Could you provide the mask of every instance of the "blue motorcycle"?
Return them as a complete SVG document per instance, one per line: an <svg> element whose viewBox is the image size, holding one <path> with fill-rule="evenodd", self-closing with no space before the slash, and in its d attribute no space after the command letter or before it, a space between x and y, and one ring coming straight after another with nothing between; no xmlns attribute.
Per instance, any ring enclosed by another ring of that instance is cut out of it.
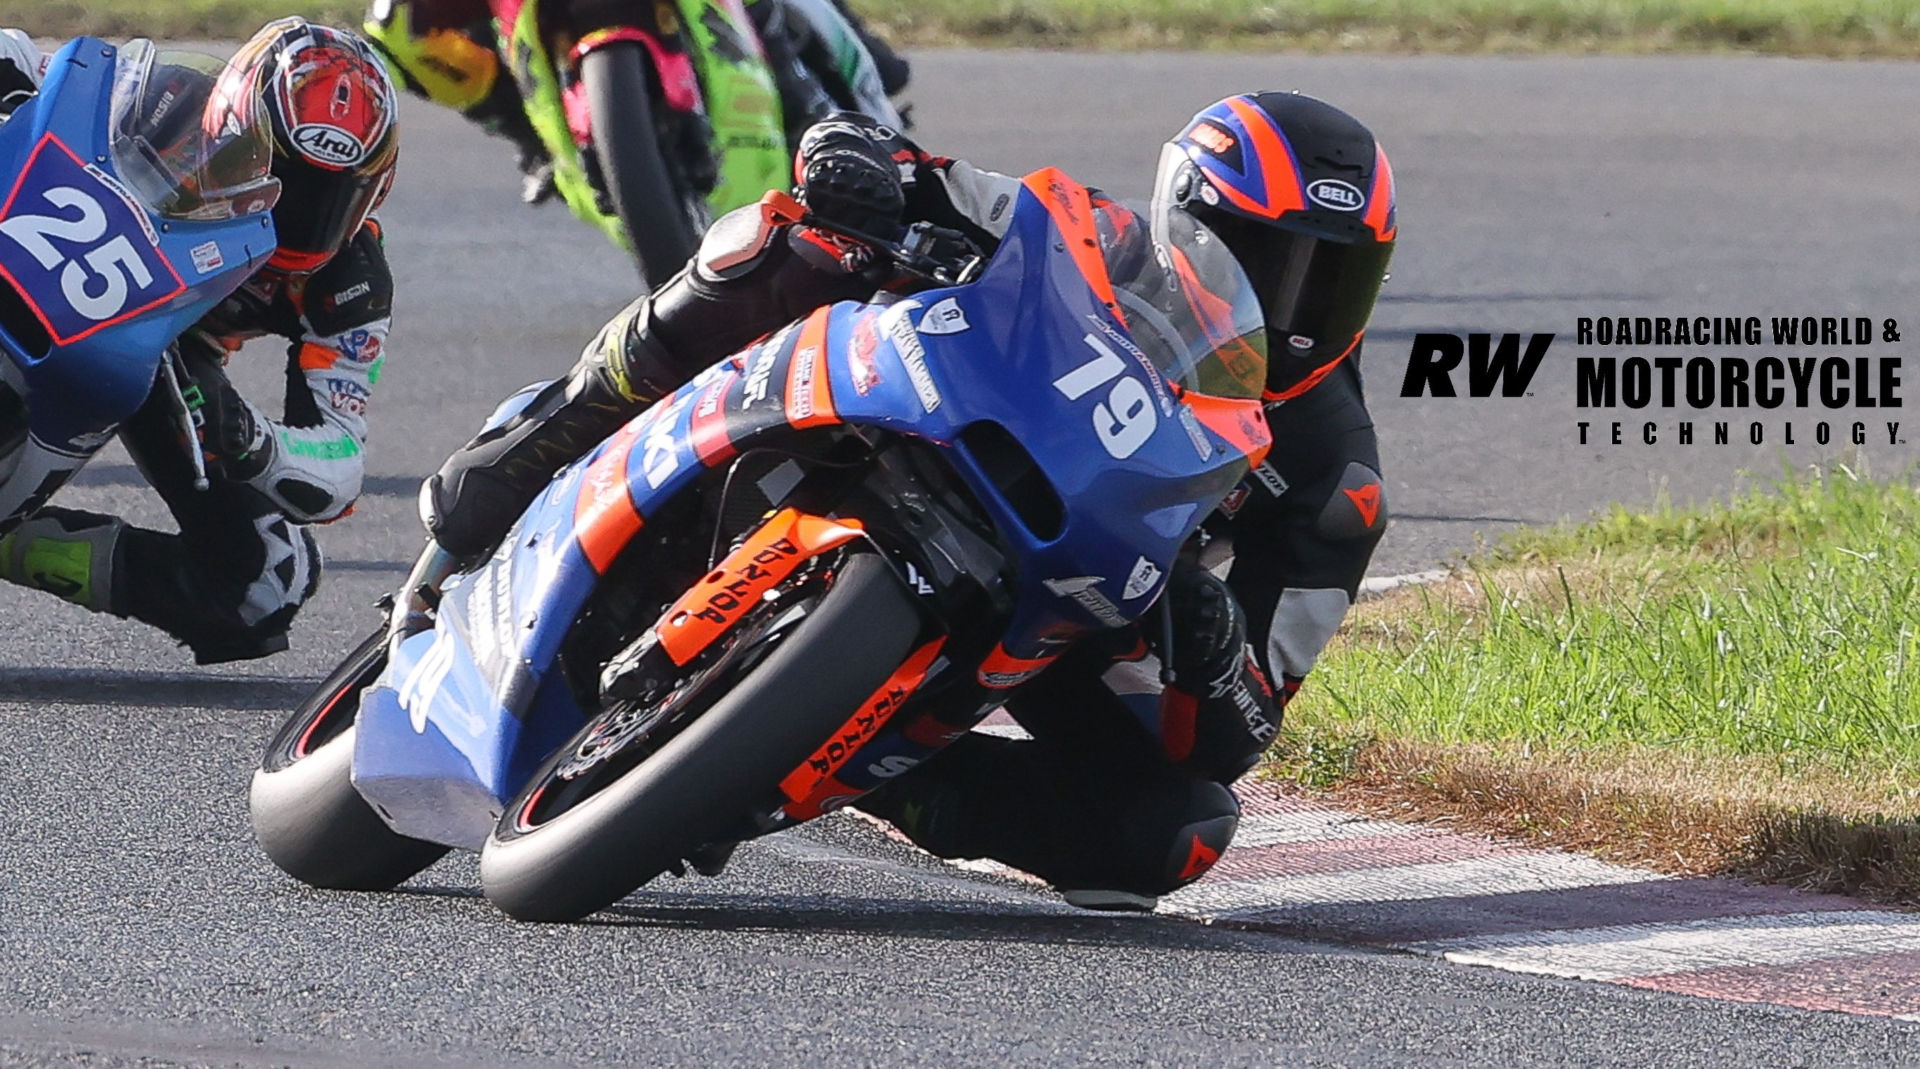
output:
<svg viewBox="0 0 1920 1069"><path fill-rule="evenodd" d="M118 426L160 388L175 402L184 446L201 466L193 390L174 347L177 337L263 265L276 247L270 211L278 197L268 130L238 98L223 112L216 104L228 90L219 59L163 50L142 39L117 48L83 36L52 56L42 87L0 124L0 171L9 185L0 206L0 497L0 536L24 521L112 438Z"/></svg>
<svg viewBox="0 0 1920 1069"><path fill-rule="evenodd" d="M1096 201L1063 174L1047 169L1026 177L1003 242L988 263L924 224L897 243L868 241L928 284L914 296L827 306L704 371L557 476L480 568L452 578L442 553L423 554L390 617L281 728L252 784L253 827L269 857L295 878L321 887L388 889L453 847L479 851L485 896L517 919L574 920L612 903L662 872L709 867L735 843L816 817L907 771L968 730L1081 637L1147 616L1178 551L1271 444L1259 400L1266 363L1259 307L1239 267L1213 235L1177 212L1192 232L1150 234L1146 216ZM774 192L762 204L770 220L813 222L791 198ZM527 402L524 394L494 414L500 422Z"/></svg>

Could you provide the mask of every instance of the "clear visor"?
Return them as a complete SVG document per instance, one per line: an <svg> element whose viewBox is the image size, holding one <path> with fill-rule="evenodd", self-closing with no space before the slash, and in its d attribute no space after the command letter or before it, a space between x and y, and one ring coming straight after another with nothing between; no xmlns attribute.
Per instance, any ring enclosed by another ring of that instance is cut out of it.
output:
<svg viewBox="0 0 1920 1069"><path fill-rule="evenodd" d="M136 40L119 49L110 106L112 151L118 175L154 210L165 217L193 221L220 221L270 209L279 198L279 182L271 175L272 145L270 132L249 94L235 91L241 79L215 58L195 53L156 49L150 40Z"/></svg>

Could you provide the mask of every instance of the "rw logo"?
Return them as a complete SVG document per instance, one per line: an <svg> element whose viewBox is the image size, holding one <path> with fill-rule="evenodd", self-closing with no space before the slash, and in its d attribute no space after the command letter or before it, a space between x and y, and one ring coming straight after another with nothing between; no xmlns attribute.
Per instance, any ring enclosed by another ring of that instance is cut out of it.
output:
<svg viewBox="0 0 1920 1069"><path fill-rule="evenodd" d="M1416 333L1401 391L1403 397L1418 397L1424 392L1436 397L1457 397L1451 374L1465 359L1467 366L1467 396L1483 398L1492 396L1497 383L1503 397L1523 396L1555 335L1550 333L1530 335L1522 353L1520 334L1502 334L1496 346L1491 334L1475 333L1462 336L1438 333Z"/></svg>

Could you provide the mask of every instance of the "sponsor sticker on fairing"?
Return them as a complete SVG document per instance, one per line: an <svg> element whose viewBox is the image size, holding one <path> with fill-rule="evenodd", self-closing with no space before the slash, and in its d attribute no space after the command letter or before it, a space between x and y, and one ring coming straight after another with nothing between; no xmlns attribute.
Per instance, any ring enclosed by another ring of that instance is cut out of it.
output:
<svg viewBox="0 0 1920 1069"><path fill-rule="evenodd" d="M1208 438L1191 408L1181 404L1178 411L1178 418L1197 454L1202 461L1210 460L1215 448Z"/></svg>
<svg viewBox="0 0 1920 1069"><path fill-rule="evenodd" d="M904 300L888 308L881 316L881 325L891 340L924 410L930 414L939 408L942 399L925 362L925 350L909 315L920 307L920 301Z"/></svg>
<svg viewBox="0 0 1920 1069"><path fill-rule="evenodd" d="M112 175L91 163L87 163L82 166L95 180L125 204L150 244L158 247L160 239L142 202L138 199Z"/></svg>
<svg viewBox="0 0 1920 1069"><path fill-rule="evenodd" d="M813 387L815 362L819 355L819 346L809 346L798 351L790 364L788 391L789 406L794 419L805 420L814 415Z"/></svg>
<svg viewBox="0 0 1920 1069"><path fill-rule="evenodd" d="M1098 588L1106 579L1100 576L1081 576L1077 577L1043 580L1043 586L1057 596L1068 598L1078 604L1103 625L1115 628L1126 626L1127 620L1120 611Z"/></svg>
<svg viewBox="0 0 1920 1069"><path fill-rule="evenodd" d="M747 369L741 407L744 410L767 398L773 366L784 344L797 327L797 322L786 326L758 345Z"/></svg>
<svg viewBox="0 0 1920 1069"><path fill-rule="evenodd" d="M1143 596L1156 587L1162 575L1161 569L1151 561L1141 555L1137 560L1129 576L1122 593L1123 600L1130 601Z"/></svg>
<svg viewBox="0 0 1920 1069"><path fill-rule="evenodd" d="M208 241L190 248L191 260L196 270L202 274L208 274L224 266L224 258L216 241Z"/></svg>
<svg viewBox="0 0 1920 1069"><path fill-rule="evenodd" d="M1127 334L1117 329L1105 317L1089 314L1085 318L1103 334L1108 341L1130 355L1138 365L1152 387L1163 416L1174 416L1174 401L1157 366L1132 340ZM1207 452L1202 452L1203 459L1210 455L1210 445Z"/></svg>
<svg viewBox="0 0 1920 1069"><path fill-rule="evenodd" d="M948 296L932 305L920 319L918 329L921 334L938 336L955 334L967 331L971 327L956 298Z"/></svg>
<svg viewBox="0 0 1920 1069"><path fill-rule="evenodd" d="M878 332L875 313L868 313L861 316L853 330L848 352L848 365L854 387L857 393L862 396L868 395L874 386L882 381L875 358L878 347Z"/></svg>

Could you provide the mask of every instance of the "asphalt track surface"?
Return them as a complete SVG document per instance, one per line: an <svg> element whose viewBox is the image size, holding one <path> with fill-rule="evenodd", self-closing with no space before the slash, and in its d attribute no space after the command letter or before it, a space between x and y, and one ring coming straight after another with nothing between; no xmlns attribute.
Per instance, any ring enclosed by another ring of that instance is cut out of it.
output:
<svg viewBox="0 0 1920 1069"><path fill-rule="evenodd" d="M401 291L388 371L375 401L369 487L356 516L321 533L332 569L282 658L202 673L160 636L10 589L0 590L0 776L9 802L0 873L0 1061L89 1065L638 1064L669 1061L1026 1063L1831 1065L1912 1063L1920 1030L1898 1022L1692 1000L1613 987L1525 977L1167 919L1078 915L1028 888L956 874L839 820L749 847L720 881L665 882L578 927L515 926L478 899L470 860L444 861L398 895L358 896L307 891L273 871L250 842L244 789L260 748L278 719L371 623L370 601L397 580L416 545L412 487L512 387L558 372L631 289L624 261L558 209L521 209L505 152L442 112L408 111L402 177L385 216ZM1574 315L1915 315L1913 174L1920 173L1920 67L1765 60L1211 57L943 53L918 58L919 134L929 146L1013 172L1051 162L1120 194L1144 194L1157 141L1207 99L1253 86L1300 87L1341 102L1373 124L1395 158L1403 241L1367 360L1396 524L1375 563L1382 574L1429 567L1514 523L1552 520L1616 502L1707 495L1820 453L1747 447L1574 445L1571 349L1557 343L1528 398L1446 401L1393 397L1415 330L1571 331ZM154 521L157 509L122 454L107 454L64 501ZM1870 449L1875 471L1904 471L1911 446ZM244 381L270 391L276 360L263 354ZM1804 442L1821 412L1768 414L1801 422Z"/></svg>

